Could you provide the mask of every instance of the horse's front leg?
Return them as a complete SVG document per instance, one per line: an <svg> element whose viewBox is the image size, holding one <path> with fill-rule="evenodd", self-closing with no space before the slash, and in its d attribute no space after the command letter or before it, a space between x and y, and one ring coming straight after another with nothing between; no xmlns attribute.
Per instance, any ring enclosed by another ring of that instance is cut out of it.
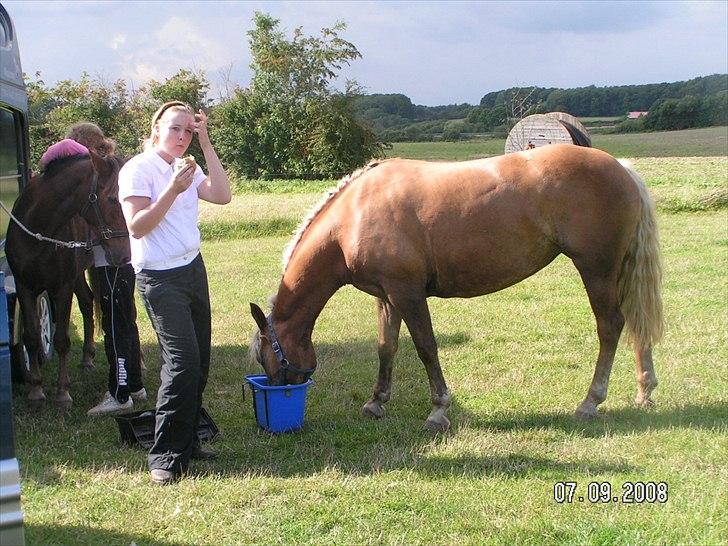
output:
<svg viewBox="0 0 728 546"><path fill-rule="evenodd" d="M30 388L27 396L31 404L39 404L44 401L46 397L43 391L41 371L40 366L42 359L41 342L40 337L39 320L37 310L37 300L29 291L25 289L18 282L17 289L18 302L20 306L23 325L23 342L27 350L30 361Z"/></svg>
<svg viewBox="0 0 728 546"><path fill-rule="evenodd" d="M433 408L425 423L425 428L433 432L443 432L449 429L450 423L446 415L447 410L451 404L451 394L447 387L439 361L437 347L428 306L425 296L407 296L390 298L392 302L399 310L412 336L418 355L425 366L429 381Z"/></svg>
<svg viewBox="0 0 728 546"><path fill-rule="evenodd" d="M73 292L71 287L65 289L55 296L54 300L56 312L56 332L54 338L54 347L58 355L58 369L57 390L52 399L54 403L64 407L70 407L73 401L70 395L70 380L68 370L68 355L70 347L70 339L68 334L72 299Z"/></svg>
<svg viewBox="0 0 728 546"><path fill-rule="evenodd" d="M74 292L77 298L78 305L82 315L83 321L84 338L81 362L81 368L85 370L91 370L95 367L93 361L96 350L94 339L93 294L86 281L83 272L76 281L74 288ZM100 278L96 282L103 282Z"/></svg>
<svg viewBox="0 0 728 546"><path fill-rule="evenodd" d="M398 341L402 317L398 310L389 303L377 297L378 325L378 355L380 363L377 382L372 399L365 403L362 409L363 415L371 417L380 418L384 416L385 412L384 404L390 399L393 360L398 348Z"/></svg>

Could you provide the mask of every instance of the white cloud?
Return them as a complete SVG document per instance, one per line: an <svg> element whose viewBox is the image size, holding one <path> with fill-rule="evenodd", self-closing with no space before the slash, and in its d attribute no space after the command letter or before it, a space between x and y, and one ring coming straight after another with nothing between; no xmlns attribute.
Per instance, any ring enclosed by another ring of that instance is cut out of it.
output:
<svg viewBox="0 0 728 546"><path fill-rule="evenodd" d="M130 80L136 84L142 84L152 80L156 80L158 81L164 79L165 75L163 71L159 67L143 62L135 62L126 71L123 77Z"/></svg>
<svg viewBox="0 0 728 546"><path fill-rule="evenodd" d="M173 16L166 21L151 37L145 40L133 51L124 55L124 67L122 77L140 84L152 79L159 81L171 76L181 69L203 70L208 77L229 66L233 59L224 45L216 40L208 37L207 33L189 19Z"/></svg>
<svg viewBox="0 0 728 546"><path fill-rule="evenodd" d="M189 20L174 16L168 20L157 33L157 39L160 52L174 62L183 64L188 59L202 68L211 69L217 69L229 63L230 59L226 49L222 44L208 37L208 32Z"/></svg>
<svg viewBox="0 0 728 546"><path fill-rule="evenodd" d="M120 46L123 46L126 42L126 34L116 33L112 39L110 44L110 48L114 50L118 50Z"/></svg>

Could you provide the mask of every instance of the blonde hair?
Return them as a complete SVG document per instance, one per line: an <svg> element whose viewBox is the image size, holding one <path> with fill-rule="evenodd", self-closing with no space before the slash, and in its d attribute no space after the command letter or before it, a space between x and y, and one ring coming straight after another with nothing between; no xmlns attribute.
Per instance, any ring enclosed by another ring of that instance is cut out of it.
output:
<svg viewBox="0 0 728 546"><path fill-rule="evenodd" d="M181 101L169 101L159 107L152 117L150 129L150 136L144 140L143 147L144 151L148 151L152 149L157 142L154 130L163 115L167 111L177 111L184 112L193 116L194 119L195 112L189 104Z"/></svg>
<svg viewBox="0 0 728 546"><path fill-rule="evenodd" d="M116 143L113 139L106 138L103 132L99 126L90 122L80 122L71 126L66 133L66 137L73 140L102 155L109 155L113 154L116 148Z"/></svg>

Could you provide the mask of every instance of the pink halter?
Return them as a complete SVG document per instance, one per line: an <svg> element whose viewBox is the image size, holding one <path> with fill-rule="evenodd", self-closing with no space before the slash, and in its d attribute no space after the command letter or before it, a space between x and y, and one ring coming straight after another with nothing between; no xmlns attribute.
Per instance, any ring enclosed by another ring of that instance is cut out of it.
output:
<svg viewBox="0 0 728 546"><path fill-rule="evenodd" d="M52 161L59 158L77 155L89 155L89 151L88 148L72 139L64 139L50 146L42 156L39 163L40 167L43 168Z"/></svg>

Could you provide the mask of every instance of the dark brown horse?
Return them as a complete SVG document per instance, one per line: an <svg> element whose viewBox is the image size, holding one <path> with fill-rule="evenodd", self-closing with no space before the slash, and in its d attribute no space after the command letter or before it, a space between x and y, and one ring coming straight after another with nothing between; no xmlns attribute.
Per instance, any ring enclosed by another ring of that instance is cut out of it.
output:
<svg viewBox="0 0 728 546"><path fill-rule="evenodd" d="M74 156L54 160L24 189L13 208L13 215L29 232L40 234L40 241L12 220L7 231L6 251L9 264L13 272L23 320L23 341L29 353L31 367L29 399L37 402L45 399L40 370L42 355L36 301L39 294L46 290L52 302L56 324L54 346L59 359L57 391L52 398L56 402L65 406L73 403L69 393L68 358L70 343L68 332L72 297L75 291L84 320L84 343L82 365L89 368L95 350L93 338L93 297L84 277L84 271L94 263L91 248L94 244L102 244L109 264L120 265L129 261L130 254L128 236L118 197L118 174L124 160L112 156L101 157L92 152L90 156ZM76 248L68 248L61 243L70 241L77 242Z"/></svg>
<svg viewBox="0 0 728 546"><path fill-rule="evenodd" d="M594 314L600 346L594 376L586 396L576 410L578 416L593 417L607 394L608 381L619 337L625 324L637 357L638 406L651 405L650 394L657 384L652 361L652 347L662 335L661 270L654 207L643 181L634 171L602 151L568 145L553 145L494 158L456 163L437 163L396 159L371 164L343 181L302 226L289 247L284 273L269 317L252 303L250 308L259 328L250 350L264 368L272 384L301 383L317 365L311 337L315 321L328 300L342 285L350 284L376 297L379 316L379 375L372 399L363 406L364 414L380 418L390 397L392 364L402 319L406 323L429 378L433 408L425 424L431 430L445 430L450 425L445 413L452 399L441 370L427 302L429 296L466 298L498 291L528 278L563 253L571 259L581 275Z"/></svg>

